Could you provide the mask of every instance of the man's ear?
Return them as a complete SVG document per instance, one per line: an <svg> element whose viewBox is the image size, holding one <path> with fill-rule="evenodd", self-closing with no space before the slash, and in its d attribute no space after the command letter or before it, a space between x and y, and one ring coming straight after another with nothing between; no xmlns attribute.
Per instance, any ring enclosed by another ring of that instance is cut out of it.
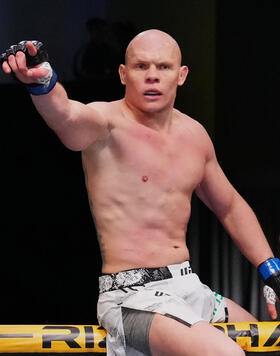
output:
<svg viewBox="0 0 280 356"><path fill-rule="evenodd" d="M182 86L183 85L185 81L189 71L187 66L181 66L180 69L178 81L178 86Z"/></svg>
<svg viewBox="0 0 280 356"><path fill-rule="evenodd" d="M120 64L119 69L119 74L121 82L124 85L126 85L126 79L125 66L124 64Z"/></svg>

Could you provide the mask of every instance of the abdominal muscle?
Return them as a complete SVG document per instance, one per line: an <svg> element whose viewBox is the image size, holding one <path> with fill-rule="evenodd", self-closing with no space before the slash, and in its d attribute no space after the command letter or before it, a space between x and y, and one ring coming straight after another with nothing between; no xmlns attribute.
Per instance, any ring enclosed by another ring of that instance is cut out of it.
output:
<svg viewBox="0 0 280 356"><path fill-rule="evenodd" d="M117 237L111 247L107 251L102 270L103 273L115 273L120 271L138 268L148 268L159 267L179 263L189 259L189 253L184 241L179 241L175 244L171 244L168 239L163 236L159 238L155 238L156 233L152 239L147 237L152 235L149 233L143 232L138 244L136 245L131 242L135 239L126 239Z"/></svg>
<svg viewBox="0 0 280 356"><path fill-rule="evenodd" d="M120 179L116 179L111 182L109 189L105 187L103 181L98 184L98 180L88 188L90 196L93 201L92 211L95 221L103 262L102 273L115 273L122 270L145 267L158 267L182 262L189 259L189 252L186 245L186 229L190 213L190 206L189 199L183 193L162 191L161 187L150 182L150 186L145 185L141 187L143 183L130 185L128 181L120 188Z"/></svg>

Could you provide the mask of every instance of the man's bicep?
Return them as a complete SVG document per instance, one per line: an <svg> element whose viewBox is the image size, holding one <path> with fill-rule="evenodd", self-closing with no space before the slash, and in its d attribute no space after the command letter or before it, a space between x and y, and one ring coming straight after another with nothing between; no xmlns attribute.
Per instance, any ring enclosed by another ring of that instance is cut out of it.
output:
<svg viewBox="0 0 280 356"><path fill-rule="evenodd" d="M107 133L108 127L108 121L106 115L102 110L98 110L95 106L90 104L86 105L76 101L71 100L70 103L71 107L70 114L68 119L65 123L64 127L57 133L64 145L69 148L76 151L84 150L91 144L95 141L99 139Z"/></svg>
<svg viewBox="0 0 280 356"><path fill-rule="evenodd" d="M198 197L203 201L206 206L210 209L219 217L223 216L229 209L233 199L235 192L233 187L227 178L217 161L216 157L212 157L206 164L203 178L198 186L195 191Z"/></svg>

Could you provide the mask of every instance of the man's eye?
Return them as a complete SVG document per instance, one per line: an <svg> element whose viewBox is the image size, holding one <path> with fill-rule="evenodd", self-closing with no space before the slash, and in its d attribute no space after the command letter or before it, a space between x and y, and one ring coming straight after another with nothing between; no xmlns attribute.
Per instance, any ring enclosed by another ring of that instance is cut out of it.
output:
<svg viewBox="0 0 280 356"><path fill-rule="evenodd" d="M145 64L138 64L137 67L139 69L145 69L146 68Z"/></svg>
<svg viewBox="0 0 280 356"><path fill-rule="evenodd" d="M160 69L167 70L165 69L169 69L169 66L165 64L161 64L163 65L160 65Z"/></svg>

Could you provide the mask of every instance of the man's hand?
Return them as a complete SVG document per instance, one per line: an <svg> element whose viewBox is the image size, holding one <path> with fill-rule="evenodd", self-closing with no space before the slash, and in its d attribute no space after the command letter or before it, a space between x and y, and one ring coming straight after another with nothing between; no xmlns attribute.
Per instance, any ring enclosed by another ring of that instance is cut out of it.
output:
<svg viewBox="0 0 280 356"><path fill-rule="evenodd" d="M277 317L276 301L280 302L279 301L279 299L272 288L266 285L264 287L263 293L264 291L264 297L266 301L267 305L268 311L272 319L275 320Z"/></svg>
<svg viewBox="0 0 280 356"><path fill-rule="evenodd" d="M19 81L26 84L38 83L38 78L41 78L47 76L50 70L44 67L40 68L40 64L36 64L32 66L32 56L35 59L38 51L34 44L38 41L26 41L22 47L22 50L18 49L20 45L11 46L10 49L1 55L2 69L7 74L14 74ZM27 65L27 57L29 57L31 67ZM33 62L36 63L36 60Z"/></svg>
<svg viewBox="0 0 280 356"><path fill-rule="evenodd" d="M12 46L0 55L0 62L1 62L3 71L8 74L12 74L17 80L24 84L29 93L33 95L44 95L49 93L54 87L57 81L57 75L48 62L48 54L45 49L42 42L37 41L22 41L17 44Z"/></svg>
<svg viewBox="0 0 280 356"><path fill-rule="evenodd" d="M279 301L280 297L280 260L277 258L269 258L258 266L258 270L265 284L264 291L264 296L266 300L269 313L272 319L277 319L276 301Z"/></svg>

